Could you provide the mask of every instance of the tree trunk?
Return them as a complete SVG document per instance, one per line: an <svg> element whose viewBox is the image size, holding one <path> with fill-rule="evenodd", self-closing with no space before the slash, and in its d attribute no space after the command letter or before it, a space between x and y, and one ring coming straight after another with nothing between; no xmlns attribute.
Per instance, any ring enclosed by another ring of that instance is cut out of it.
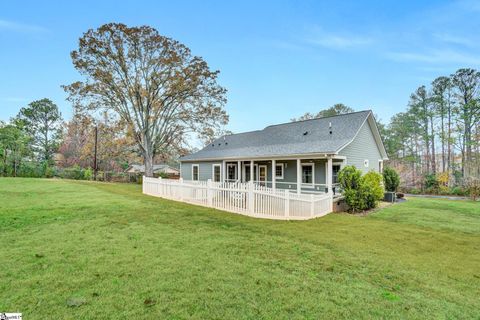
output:
<svg viewBox="0 0 480 320"><path fill-rule="evenodd" d="M153 177L153 154L149 153L150 154L145 153L144 158L145 172L145 176L149 177Z"/></svg>
<svg viewBox="0 0 480 320"><path fill-rule="evenodd" d="M3 170L3 174L6 178L7 174L7 150L5 147L4 152L4 157L3 161L4 163Z"/></svg>
<svg viewBox="0 0 480 320"><path fill-rule="evenodd" d="M452 112L451 107L449 104L448 113L448 119L447 138L447 162L448 170L451 171L453 166L452 163L452 152L451 133L451 122Z"/></svg>
<svg viewBox="0 0 480 320"><path fill-rule="evenodd" d="M424 128L423 136L425 141L426 153L425 157L426 167L426 173L430 173L430 167L431 169L430 162L431 164L430 149L430 142L429 131L428 129L429 125L428 118L425 117L423 120Z"/></svg>
<svg viewBox="0 0 480 320"><path fill-rule="evenodd" d="M45 147L44 161L49 161L49 152L48 129L48 122L49 121L45 120L45 134L44 138L45 140L45 144L44 149Z"/></svg>
<svg viewBox="0 0 480 320"><path fill-rule="evenodd" d="M462 138L461 136L462 145L461 145L462 163L462 167L461 171L462 173L462 177L465 178L465 160L466 162L465 155L465 137L464 134Z"/></svg>
<svg viewBox="0 0 480 320"><path fill-rule="evenodd" d="M441 140L442 158L442 172L445 172L446 170L446 161L445 142L445 137L444 118L444 108L442 103L441 120Z"/></svg>
<svg viewBox="0 0 480 320"><path fill-rule="evenodd" d="M430 119L431 140L431 147L432 152L431 161L431 166L433 174L436 174L436 161L435 140L434 131L433 120L433 116L431 116Z"/></svg>
<svg viewBox="0 0 480 320"><path fill-rule="evenodd" d="M464 168L465 173L465 177L469 177L471 174L471 169L473 159L472 158L472 150L471 125L469 121L466 121L465 124L465 153L465 170Z"/></svg>

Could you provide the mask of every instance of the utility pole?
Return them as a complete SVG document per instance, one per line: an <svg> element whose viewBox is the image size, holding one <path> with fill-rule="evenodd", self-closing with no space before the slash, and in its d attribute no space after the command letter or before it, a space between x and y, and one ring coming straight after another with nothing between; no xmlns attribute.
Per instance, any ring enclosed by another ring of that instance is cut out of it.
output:
<svg viewBox="0 0 480 320"><path fill-rule="evenodd" d="M94 139L95 137L94 146L94 179L96 182L97 178L97 169L98 171L97 162L97 152L98 134L98 127L96 124L95 128L95 132Z"/></svg>

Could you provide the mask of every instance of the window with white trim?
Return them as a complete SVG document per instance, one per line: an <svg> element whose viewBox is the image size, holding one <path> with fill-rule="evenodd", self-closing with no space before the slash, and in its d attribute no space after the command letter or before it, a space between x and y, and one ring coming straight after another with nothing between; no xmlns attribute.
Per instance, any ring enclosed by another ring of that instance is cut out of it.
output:
<svg viewBox="0 0 480 320"><path fill-rule="evenodd" d="M276 164L275 169L275 175L276 179L284 179L284 164L282 163L278 163L280 164Z"/></svg>
<svg viewBox="0 0 480 320"><path fill-rule="evenodd" d="M221 180L221 165L219 164L213 164L212 173L212 180L215 182L220 182Z"/></svg>
<svg viewBox="0 0 480 320"><path fill-rule="evenodd" d="M227 164L227 179L231 181L236 181L237 179L237 165L235 164Z"/></svg>
<svg viewBox="0 0 480 320"><path fill-rule="evenodd" d="M303 163L302 166L302 184L312 185L313 187L314 181L314 164L312 163Z"/></svg>
<svg viewBox="0 0 480 320"><path fill-rule="evenodd" d="M198 181L199 179L199 165L197 164L193 164L192 167L192 180L194 181Z"/></svg>

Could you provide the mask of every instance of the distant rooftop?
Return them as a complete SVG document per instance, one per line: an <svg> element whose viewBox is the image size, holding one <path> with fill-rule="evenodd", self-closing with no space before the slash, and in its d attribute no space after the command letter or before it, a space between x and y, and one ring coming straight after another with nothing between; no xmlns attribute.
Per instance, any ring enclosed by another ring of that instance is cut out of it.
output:
<svg viewBox="0 0 480 320"><path fill-rule="evenodd" d="M153 170L154 172L159 171L170 170L168 169L177 171L179 169L173 168L165 164L155 164L157 165L153 165ZM127 170L132 170L136 172L145 172L145 166L140 164L131 164Z"/></svg>

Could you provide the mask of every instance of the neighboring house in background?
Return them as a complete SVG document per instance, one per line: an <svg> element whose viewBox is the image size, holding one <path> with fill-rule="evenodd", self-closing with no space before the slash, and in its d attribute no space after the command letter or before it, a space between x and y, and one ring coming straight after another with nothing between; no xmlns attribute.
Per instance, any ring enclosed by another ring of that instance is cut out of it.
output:
<svg viewBox="0 0 480 320"><path fill-rule="evenodd" d="M353 165L365 172L372 170L381 173L384 161L388 159L383 143L372 112L368 110L335 116L268 126L262 130L224 136L216 140L198 152L180 158L180 165L181 176L184 180L203 181L210 179L216 182L244 182L253 181L258 184L272 188L290 189L298 193L335 193L338 172L344 165Z"/></svg>
<svg viewBox="0 0 480 320"><path fill-rule="evenodd" d="M165 164L156 164L158 165L153 165L153 171L155 175L165 174L170 178L179 178L180 176L180 170L177 169ZM137 174L144 174L145 172L145 167L144 165L136 164L131 164L125 171L126 173Z"/></svg>

